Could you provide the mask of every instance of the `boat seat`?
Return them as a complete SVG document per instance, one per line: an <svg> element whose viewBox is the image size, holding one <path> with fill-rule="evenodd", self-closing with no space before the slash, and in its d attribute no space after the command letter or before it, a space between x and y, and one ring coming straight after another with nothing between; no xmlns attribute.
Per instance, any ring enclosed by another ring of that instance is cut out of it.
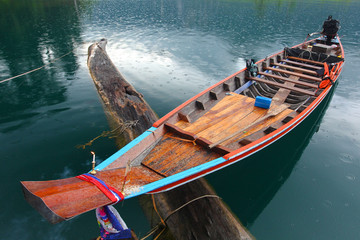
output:
<svg viewBox="0 0 360 240"><path fill-rule="evenodd" d="M209 146L213 143L207 139L203 137L198 137L197 135L182 129L173 124L167 122L167 123L164 124L167 129L185 140L193 141L194 143L204 147L210 150ZM220 154L224 155L234 150L221 145L217 145L216 147L210 149L213 151Z"/></svg>
<svg viewBox="0 0 360 240"><path fill-rule="evenodd" d="M194 134L190 132L184 130L180 128L173 124L167 122L167 123L164 124L166 128L170 131L174 133L180 137L187 140L195 141L198 137Z"/></svg>
<svg viewBox="0 0 360 240"><path fill-rule="evenodd" d="M294 84L303 86L317 89L318 87L318 85L305 82L296 80L289 78L274 74L263 72L259 72L260 75L264 75L264 76L273 78L278 79L280 80L289 82L294 83Z"/></svg>
<svg viewBox="0 0 360 240"><path fill-rule="evenodd" d="M310 68L318 70L323 69L323 67L313 65L309 64L302 63L295 61L284 59L283 59L280 61L293 65L295 65L303 67Z"/></svg>
<svg viewBox="0 0 360 240"><path fill-rule="evenodd" d="M321 65L319 66L324 66L324 63L322 62L312 60L308 59L300 58L298 57L288 56L288 58L294 60L301 61L314 64Z"/></svg>
<svg viewBox="0 0 360 240"><path fill-rule="evenodd" d="M285 64L273 63L272 64L273 66L277 66L279 67L288 69L296 71L303 73L309 74L312 75L316 76L319 74L315 71L297 67Z"/></svg>
<svg viewBox="0 0 360 240"><path fill-rule="evenodd" d="M287 86L284 84L273 81L268 80L256 77L247 77L247 79L256 81L265 83L271 85L281 88L287 89L292 91L307 95L311 96L315 96L315 92L314 92L299 88L290 86Z"/></svg>
<svg viewBox="0 0 360 240"><path fill-rule="evenodd" d="M321 82L322 80L321 78L307 75L305 74L289 71L277 68L269 67L265 67L264 69L286 74L291 75L297 76L301 78L311 80L317 82Z"/></svg>

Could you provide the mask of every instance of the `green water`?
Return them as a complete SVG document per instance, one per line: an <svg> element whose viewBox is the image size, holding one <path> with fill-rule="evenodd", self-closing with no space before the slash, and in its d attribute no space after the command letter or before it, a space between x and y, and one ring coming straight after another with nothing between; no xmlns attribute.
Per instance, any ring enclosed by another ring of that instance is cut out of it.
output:
<svg viewBox="0 0 360 240"><path fill-rule="evenodd" d="M360 2L353 0L282 1L278 0L233 1L197 0L103 0L0 0L0 81L48 64L44 68L32 73L0 84L0 153L2 169L2 181L0 185L0 239L89 239L99 234L93 211L54 226L47 222L23 200L19 180L49 180L77 175L90 170L91 152L95 150L98 164L117 150L114 139L100 139L86 149L76 148L110 128L86 65L88 46L103 37L108 39L107 52L121 72L145 97L154 110L161 116L200 91L244 67L245 58L260 59L287 46L291 46L303 41L308 33L317 31L329 13L342 22L341 35L346 54L346 63L338 85L329 104L324 103L302 126L267 150L252 156L247 160L213 174L207 178L218 193L242 222L257 239L360 239L360 90L360 77L356 71L359 66ZM150 229L136 198L117 205L119 211L129 226L141 237ZM53 64L49 62L70 53Z"/></svg>

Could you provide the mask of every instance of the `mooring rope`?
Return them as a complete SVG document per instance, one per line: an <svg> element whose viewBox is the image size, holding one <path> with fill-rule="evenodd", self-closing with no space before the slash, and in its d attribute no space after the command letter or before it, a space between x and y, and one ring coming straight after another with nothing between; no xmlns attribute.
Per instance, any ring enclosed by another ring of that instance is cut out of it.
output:
<svg viewBox="0 0 360 240"><path fill-rule="evenodd" d="M84 149L88 146L91 146L94 141L102 137L107 137L112 138L116 136L115 134L120 134L124 132L125 130L126 129L131 127L136 126L139 120L135 120L131 121L127 121L122 123L121 122L119 126L114 129L110 131L104 131L99 135L92 139L88 142L84 144L78 145L77 144L77 148L81 148Z"/></svg>
<svg viewBox="0 0 360 240"><path fill-rule="evenodd" d="M221 199L219 196L215 195L203 195L194 199L191 200L172 211L165 219L162 218L158 212L153 194L152 196L152 200L154 209L160 219L160 221L156 226L151 229L145 237L141 238L141 240L145 240L146 239L150 236L152 235L162 226L164 227L161 231L154 239L154 240L158 239L163 232L164 232L167 227L166 222L171 216L183 208L192 203L201 199L206 198L216 198Z"/></svg>
<svg viewBox="0 0 360 240"><path fill-rule="evenodd" d="M17 78L31 73L39 70L51 64L68 55L74 51L75 50L72 50L67 53L57 58L56 58L48 63L42 66L32 70L26 72L9 78L5 79L0 81L0 84Z"/></svg>

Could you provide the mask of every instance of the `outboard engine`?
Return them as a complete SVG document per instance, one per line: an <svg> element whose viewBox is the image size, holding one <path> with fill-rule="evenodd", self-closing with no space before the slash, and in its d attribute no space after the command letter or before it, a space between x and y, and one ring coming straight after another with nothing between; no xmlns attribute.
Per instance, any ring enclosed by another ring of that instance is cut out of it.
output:
<svg viewBox="0 0 360 240"><path fill-rule="evenodd" d="M248 71L250 76L255 77L257 76L258 72L258 68L256 64L255 65L255 60L253 59L249 59L251 60L246 60L246 65L247 71Z"/></svg>
<svg viewBox="0 0 360 240"><path fill-rule="evenodd" d="M327 45L331 45L331 40L335 37L337 33L340 28L340 24L338 20L332 19L332 17L333 16L329 15L327 20L324 21L323 26L322 34L326 37L326 43Z"/></svg>

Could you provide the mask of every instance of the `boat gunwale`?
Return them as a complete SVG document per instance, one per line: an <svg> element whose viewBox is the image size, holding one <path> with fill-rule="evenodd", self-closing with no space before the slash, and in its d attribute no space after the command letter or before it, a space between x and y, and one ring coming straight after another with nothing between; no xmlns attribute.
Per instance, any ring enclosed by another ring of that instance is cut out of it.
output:
<svg viewBox="0 0 360 240"><path fill-rule="evenodd" d="M233 164L238 162L270 145L284 136L306 119L323 101L327 97L334 85L330 84L303 110L295 117L274 131L260 138L225 155L175 174L148 183L141 186L136 192L132 192L124 197L127 199L147 193L156 193L169 190L199 178ZM111 165L118 160L121 162L135 151L144 147L135 148L145 141L145 146L150 146L150 142L161 138L166 131L164 125L168 121L174 120L172 117L182 109L197 99L223 83L235 77L247 69L244 68L208 88L185 102L167 114L156 122L146 131L98 165L97 170L102 170L112 166ZM23 183L24 188L24 194L29 196L30 201L36 205L41 205L46 211L45 217L57 221L65 220L50 209L42 199L28 190ZM336 82L341 74L344 61L340 61L338 67L338 73L335 77L334 82ZM269 59L284 53L284 50L276 53L257 62L257 64L261 63ZM344 58L344 50L340 39L338 43L341 49L341 57ZM293 48L300 46L305 43L301 43L292 47ZM310 42L315 41L317 38L307 41Z"/></svg>
<svg viewBox="0 0 360 240"><path fill-rule="evenodd" d="M152 126L157 128L161 125L165 123L166 121L172 117L182 109L200 97L209 92L216 87L246 70L246 67L233 74L218 82L199 93L189 99L178 106L171 111L155 122ZM280 50L282 51L277 52L258 61L254 64L258 64L265 61L266 60L280 54L284 53L284 50ZM291 48L294 48L302 45L316 40L317 38L304 42L296 45ZM341 43L339 42L340 46L342 47ZM343 48L342 51L343 53Z"/></svg>
<svg viewBox="0 0 360 240"><path fill-rule="evenodd" d="M164 182L164 183L161 187L151 190L149 189L145 190L144 187L146 186L150 188L152 187L153 183L151 183L143 186L144 193L156 193L169 190L201 177L230 165L239 161L257 152L283 137L307 118L322 102L326 97L334 85L328 85L315 99L312 103L308 106L298 115L287 123L271 133L268 134L251 143L237 149L221 157L200 165L157 181L157 184ZM153 127L157 123L160 125L166 122L166 120L175 114L181 109L220 84L244 71L244 68L236 73L215 84L182 104L166 115L154 124ZM280 51L255 63L259 64L267 59L283 53L285 51ZM339 40L340 49L341 47L342 58L344 58L344 53L343 46ZM334 82L336 82L341 73L335 77ZM297 47L305 43L301 43L292 47L293 48ZM307 41L306 43L314 41L318 38ZM342 71L343 63L342 61L340 68ZM172 180L172 178L178 178L178 180ZM221 158L222 162L218 162ZM188 176L183 177L184 174ZM135 194L140 195L141 193Z"/></svg>

